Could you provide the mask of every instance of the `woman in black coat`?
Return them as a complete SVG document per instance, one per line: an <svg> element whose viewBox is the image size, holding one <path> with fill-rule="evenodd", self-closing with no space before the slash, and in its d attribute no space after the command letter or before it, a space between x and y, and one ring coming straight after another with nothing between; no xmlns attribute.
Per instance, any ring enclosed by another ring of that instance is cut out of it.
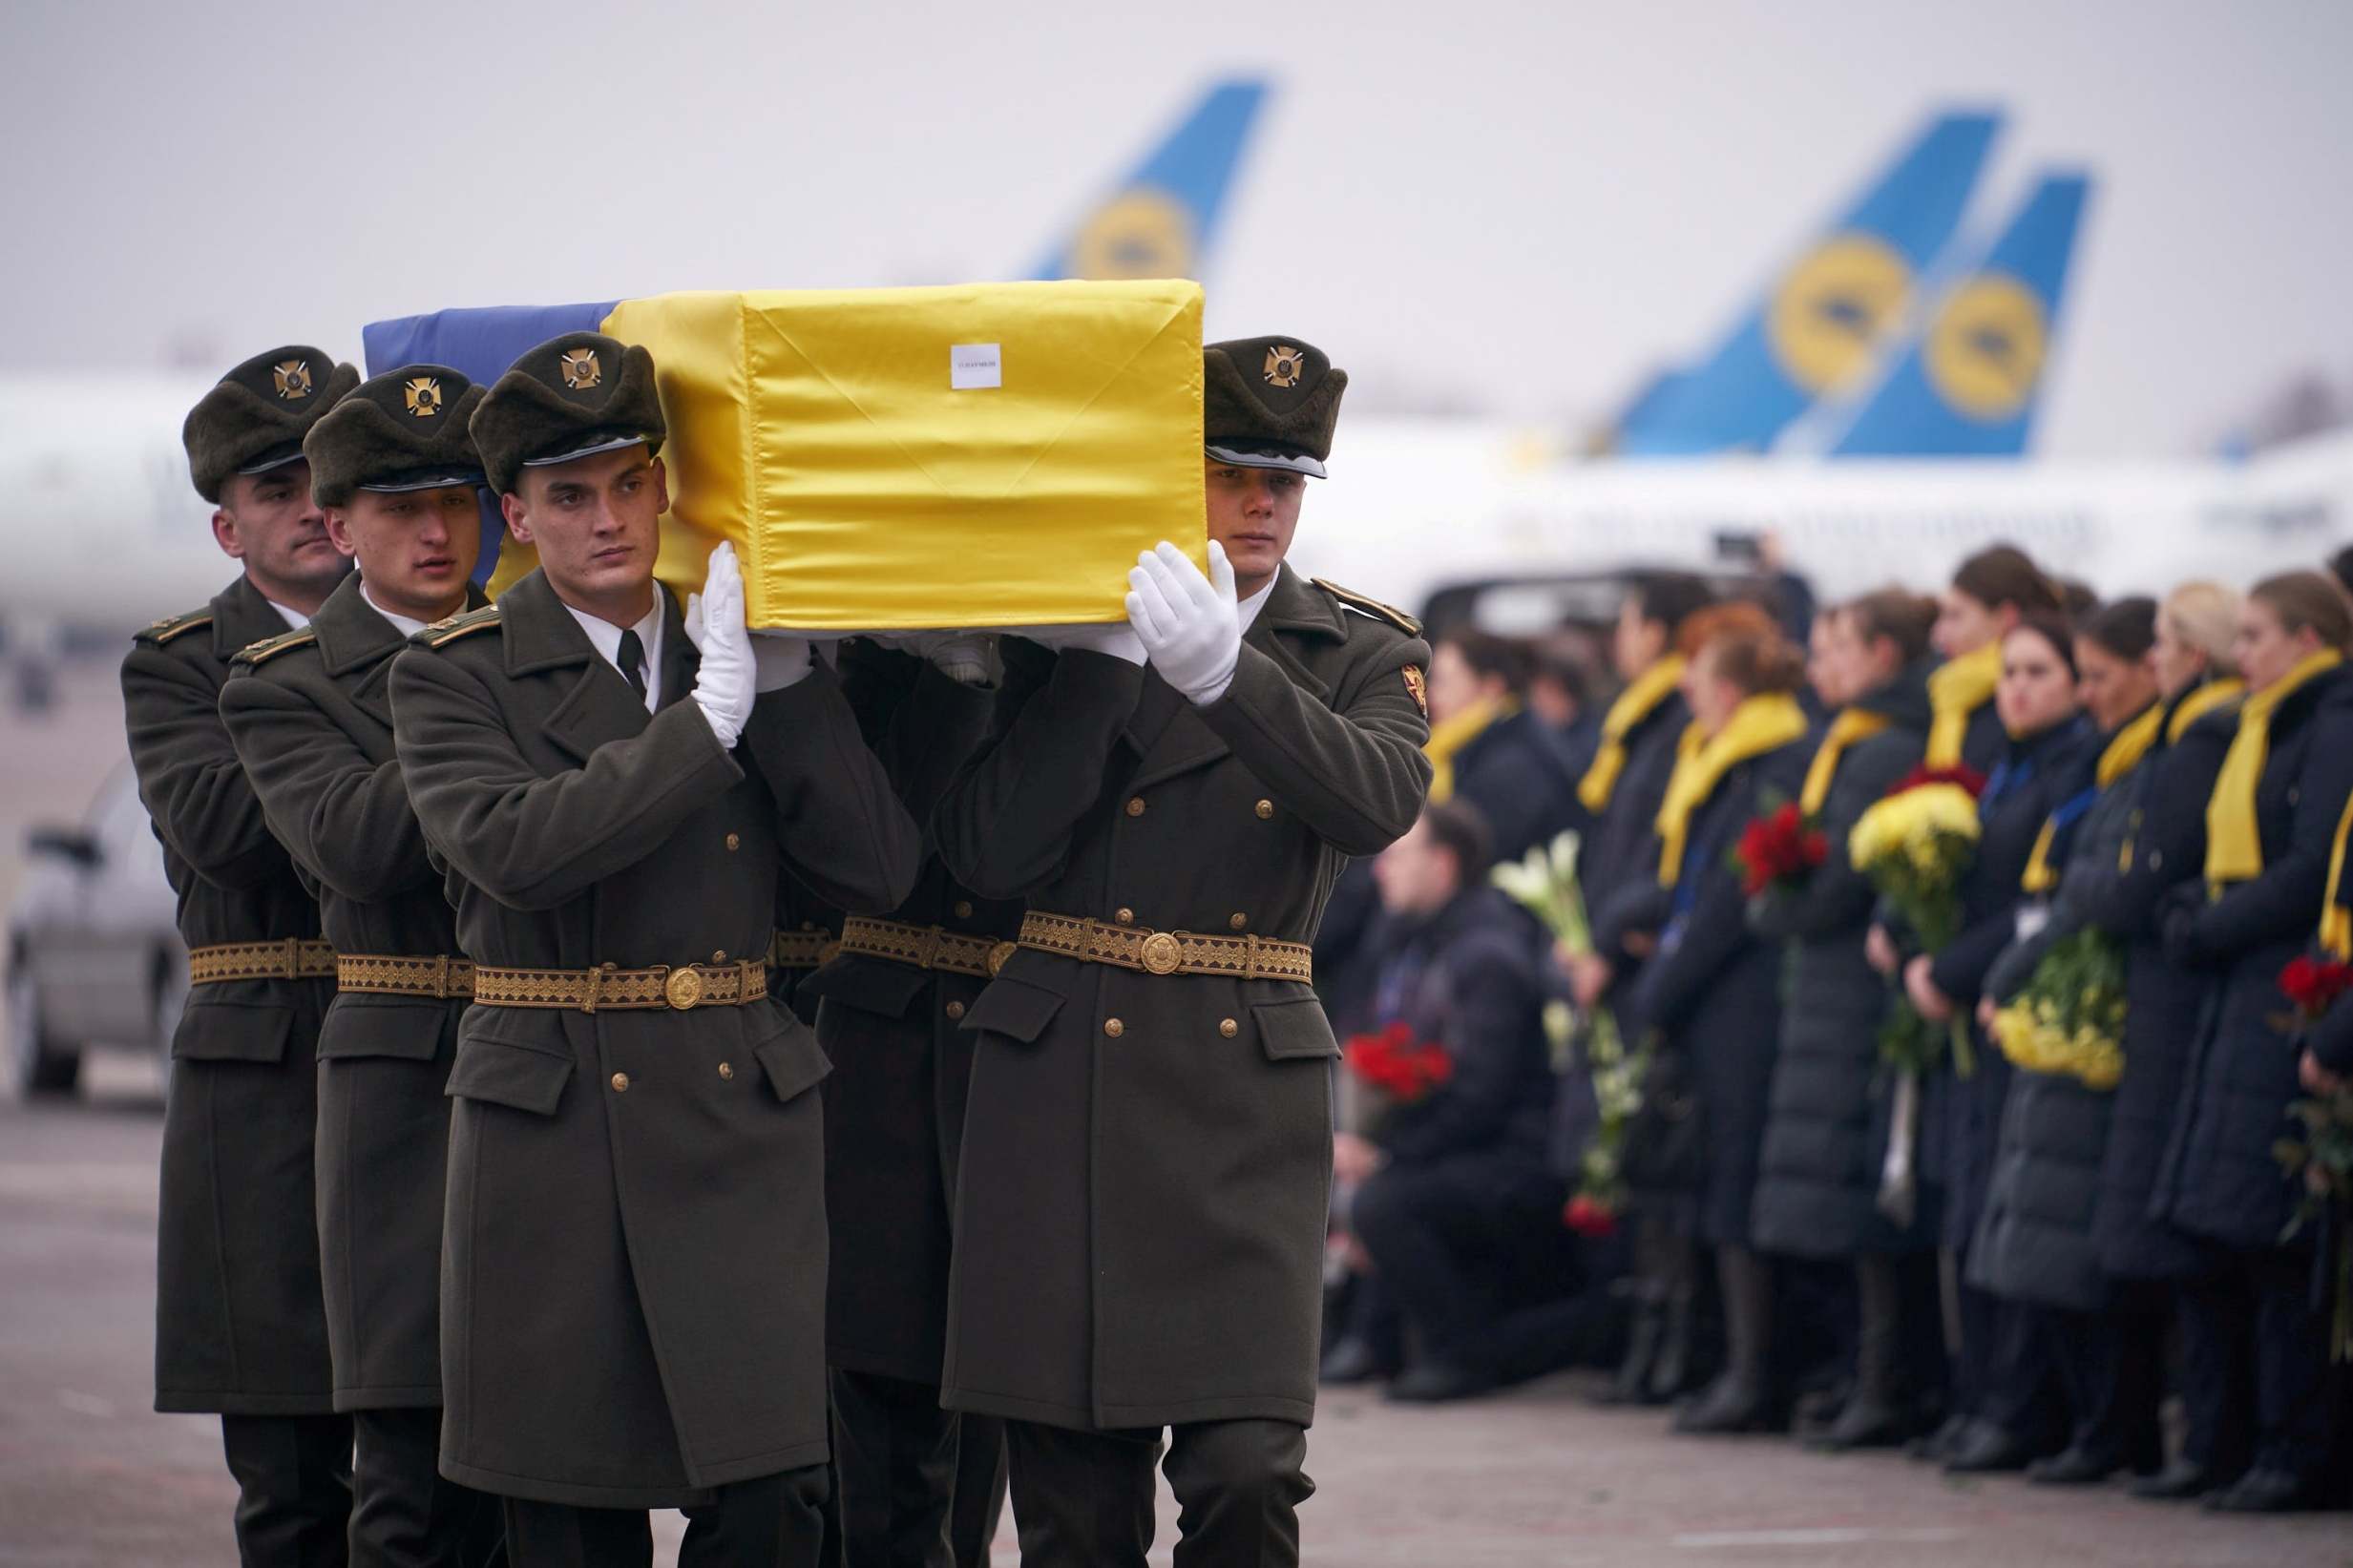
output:
<svg viewBox="0 0 2353 1568"><path fill-rule="evenodd" d="M1899 1259L1935 1246L1932 1209L1899 1226L1878 1204L1888 1134L1888 1103L1879 1040L1889 1004L1888 987L1864 955L1876 897L1870 882L1849 863L1846 841L1857 819L1921 762L1930 720L1925 659L1936 602L1886 589L1837 608L1822 617L1814 685L1836 713L1811 762L1798 799L1802 813L1825 837L1828 858L1797 890L1771 890L1749 907L1752 930L1787 951L1788 985L1753 1210L1754 1244L1768 1254L1851 1262L1856 1271L1859 1320L1852 1393L1817 1445L1838 1450L1900 1442L1905 1434L1899 1384L1902 1330Z"/></svg>
<svg viewBox="0 0 2353 1568"><path fill-rule="evenodd" d="M2300 1094L2293 1021L2278 983L2282 967L2308 949L2320 918L2333 840L2353 783L2353 682L2340 652L2353 632L2353 614L2335 583L2315 574L2288 574L2257 585L2242 613L2237 651L2250 691L2209 804L2204 892L2177 899L2163 916L2168 961L2206 969L2218 980L2193 1055L2186 1096L2152 1199L2153 1212L2215 1247L2219 1269L2241 1285L2240 1342L2254 1347L2258 1437L2253 1469L2207 1504L2231 1512L2269 1512L2307 1505L2319 1499L2334 1420L2324 1319L2310 1302L2310 1242L2280 1242L2296 1204L2296 1187L2272 1152L2294 1129L2286 1109Z"/></svg>
<svg viewBox="0 0 2353 1568"><path fill-rule="evenodd" d="M2055 1485L2102 1481L2123 1464L2144 1474L2157 1469L2161 1453L2158 1409L2164 1295L2149 1287L2121 1291L2100 1266L2092 1231L2113 1102L2113 1085L2091 1086L2075 1076L2016 1066L2010 1077L1987 1198L1970 1249L1970 1285L2030 1309L2068 1399L2071 1426L2067 1449L2027 1467L2030 1479ZM2019 932L1989 972L1977 1014L1983 1033L1994 1035L1997 1009L2028 988L2042 960L2062 941L2088 931L2112 941L2092 911L2094 889L2113 880L2132 837L2135 776L2154 753L2166 721L2153 657L2158 607L2148 598L2128 598L2107 605L2088 621L2075 638L2080 694L2104 743L2092 783L2046 820L2045 838L2027 872Z"/></svg>
<svg viewBox="0 0 2353 1568"><path fill-rule="evenodd" d="M2126 943L2125 1068L2113 1098L2090 1232L2100 1268L2125 1291L2146 1284L2163 1286L2181 1335L2185 1428L2180 1453L2162 1473L2132 1482L2133 1495L2158 1498L2193 1496L2236 1479L2247 1461L2253 1378L2241 1347L2216 1307L2232 1300L2231 1281L2216 1279L2209 1250L2151 1213L2149 1201L2181 1099L2212 975L2166 961L2157 916L2178 890L2202 888L2207 800L2237 726L2237 700L2243 691L2231 652L2241 600L2236 590L2195 582L2174 592L2158 615L2153 662L2168 706L2158 745L2118 788L2128 791L2129 851L2069 880L2083 887L2086 917Z"/></svg>
<svg viewBox="0 0 2353 1568"><path fill-rule="evenodd" d="M1685 687L1697 743L1685 745L1659 812L1659 887L1668 900L1655 955L1643 969L1619 1012L1630 1039L1655 1038L1655 1051L1686 1062L1702 1136L1702 1170L1680 1233L1691 1243L1713 1247L1727 1320L1727 1365L1722 1376L1677 1421L1678 1431L1733 1431L1761 1425L1774 1411L1765 1365L1773 1279L1751 1241L1750 1213L1778 1029L1780 951L1747 928L1745 892L1730 856L1748 823L1799 791L1808 756L1807 721L1794 694L1802 680L1803 660L1761 610L1735 604L1700 617Z"/></svg>
<svg viewBox="0 0 2353 1568"><path fill-rule="evenodd" d="M2090 781L2099 742L2077 707L2071 635L2057 617L2040 614L2024 617L2003 639L2004 669L1997 701L2008 742L1980 798L1981 839L1975 859L1962 883L1960 933L1939 952L1911 957L1903 970L1906 992L1920 1015L1935 1026L1972 1014L1991 965L2015 933L2022 883L2045 822ZM1986 1197L2009 1066L1981 1033L1972 1039L1973 1071L1964 1077L1958 1062L1948 1062L1929 1107L1936 1125L1924 1140L1923 1179L1942 1188L1943 1242L1959 1280L1960 1333L1947 1421L1931 1444L1932 1453L1956 1473L2016 1469L2034 1456L2039 1419L2048 1411L2046 1364L2028 1320L2017 1308L1967 1284L1967 1251Z"/></svg>

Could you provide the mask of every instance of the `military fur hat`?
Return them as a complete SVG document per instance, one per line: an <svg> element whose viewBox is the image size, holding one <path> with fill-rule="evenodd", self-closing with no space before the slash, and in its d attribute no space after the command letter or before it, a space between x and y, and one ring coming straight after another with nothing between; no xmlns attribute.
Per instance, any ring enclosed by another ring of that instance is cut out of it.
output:
<svg viewBox="0 0 2353 1568"><path fill-rule="evenodd" d="M411 365L368 380L312 427L302 447L310 463L313 499L324 508L347 505L356 490L397 491L483 483L483 472L468 423L485 393L458 371L435 365Z"/></svg>
<svg viewBox="0 0 2353 1568"><path fill-rule="evenodd" d="M224 482L233 474L262 472L304 457L303 439L314 424L360 383L359 371L349 365L339 365L317 347L289 345L257 356L232 368L192 409L183 424L182 438L195 489L206 501L218 504Z"/></svg>
<svg viewBox="0 0 2353 1568"><path fill-rule="evenodd" d="M546 466L641 443L657 452L666 433L651 354L644 348L591 332L573 332L528 350L493 387L471 417L472 431L492 486L502 494L518 489L523 468Z"/></svg>
<svg viewBox="0 0 2353 1568"><path fill-rule="evenodd" d="M1323 352L1296 338L1271 337L1216 343L1205 346L1205 445L1210 455L1240 466L1283 469L1323 478L1347 377Z"/></svg>

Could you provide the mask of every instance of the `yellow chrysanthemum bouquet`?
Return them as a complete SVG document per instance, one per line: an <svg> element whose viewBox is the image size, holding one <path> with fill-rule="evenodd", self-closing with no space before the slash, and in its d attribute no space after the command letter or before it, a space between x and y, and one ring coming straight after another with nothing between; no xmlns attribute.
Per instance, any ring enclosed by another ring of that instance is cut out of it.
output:
<svg viewBox="0 0 2353 1568"><path fill-rule="evenodd" d="M1971 769L1916 769L1859 817L1849 836L1849 860L1896 910L1926 951L1939 951L1957 936L1961 921L1960 886L1976 856L1981 831L1978 804L1985 781ZM1880 1039L1881 1057L1900 1072L1922 1073L1935 1067L1949 1042L1957 1071L1965 1076L1972 1070L1966 1019L1957 1015L1947 1036L1926 1023L1899 991Z"/></svg>
<svg viewBox="0 0 2353 1568"><path fill-rule="evenodd" d="M2024 992L1997 1013L1992 1035L2006 1057L2022 1070L2073 1077L2094 1091L2111 1092L2121 1078L2125 1061L2122 1041L2126 1014L2124 957L2120 947L2096 930L2085 929L2059 939L2043 957Z"/></svg>

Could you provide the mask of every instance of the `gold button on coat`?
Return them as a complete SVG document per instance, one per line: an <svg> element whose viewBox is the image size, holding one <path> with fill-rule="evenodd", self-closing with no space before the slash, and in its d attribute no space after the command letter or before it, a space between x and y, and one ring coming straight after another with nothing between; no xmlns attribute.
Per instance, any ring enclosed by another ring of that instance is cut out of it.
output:
<svg viewBox="0 0 2353 1568"><path fill-rule="evenodd" d="M964 1016L966 1010L965 1005L960 1001L952 1001L947 1004L945 1011L947 1016L951 1021L959 1020Z"/></svg>
<svg viewBox="0 0 2353 1568"><path fill-rule="evenodd" d="M1115 923L1124 926L1132 925L1134 918L1134 914L1132 909L1123 907L1115 911Z"/></svg>
<svg viewBox="0 0 2353 1568"><path fill-rule="evenodd" d="M1106 1020L1103 1025L1103 1033L1110 1037L1119 1037L1124 1035L1124 1027L1123 1021L1115 1016Z"/></svg>
<svg viewBox="0 0 2353 1568"><path fill-rule="evenodd" d="M616 1093L626 1092L630 1085L630 1079L626 1074L616 1072L610 1078L611 1086Z"/></svg>
<svg viewBox="0 0 2353 1568"><path fill-rule="evenodd" d="M717 964L723 964L726 962L726 954L725 950L716 950L712 956L712 963Z"/></svg>
<svg viewBox="0 0 2353 1568"><path fill-rule="evenodd" d="M1229 917L1229 925L1231 929L1237 931L1245 930L1248 924L1248 916L1241 912L1236 912Z"/></svg>
<svg viewBox="0 0 2353 1568"><path fill-rule="evenodd" d="M1222 1036L1229 1038L1233 1038L1238 1035L1239 1029L1237 1020L1229 1017L1222 1020L1219 1025L1219 1031Z"/></svg>
<svg viewBox="0 0 2353 1568"><path fill-rule="evenodd" d="M730 1063L723 1061L717 1067L718 1076L724 1080L731 1080L734 1076L734 1072Z"/></svg>
<svg viewBox="0 0 2353 1568"><path fill-rule="evenodd" d="M1145 812L1145 802L1140 797L1133 797L1128 800L1125 805L1125 814L1131 818L1141 817Z"/></svg>
<svg viewBox="0 0 2353 1568"><path fill-rule="evenodd" d="M741 842L740 835L734 832L730 832L725 835L725 848L730 851L739 850Z"/></svg>
<svg viewBox="0 0 2353 1568"><path fill-rule="evenodd" d="M1268 820L1271 818L1274 812L1273 805L1271 800L1261 799L1255 804L1255 814L1262 820Z"/></svg>
<svg viewBox="0 0 2353 1568"><path fill-rule="evenodd" d="M953 913L956 918L962 919L968 919L973 915L974 908L970 901L957 901L953 907Z"/></svg>

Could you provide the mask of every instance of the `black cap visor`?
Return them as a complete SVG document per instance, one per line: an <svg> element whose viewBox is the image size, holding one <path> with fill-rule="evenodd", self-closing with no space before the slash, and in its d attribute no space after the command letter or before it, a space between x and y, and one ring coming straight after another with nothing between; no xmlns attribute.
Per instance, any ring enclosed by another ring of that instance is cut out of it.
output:
<svg viewBox="0 0 2353 1568"><path fill-rule="evenodd" d="M487 482L480 470L454 469L436 467L402 471L371 478L358 484L355 489L383 493L398 493L427 490L459 487L478 488Z"/></svg>
<svg viewBox="0 0 2353 1568"><path fill-rule="evenodd" d="M647 446L649 457L658 451L660 444L656 438L641 432L606 429L594 432L564 443L560 449L523 459L523 467L549 467L637 445Z"/></svg>
<svg viewBox="0 0 2353 1568"><path fill-rule="evenodd" d="M270 447L240 466L235 471L242 475L253 475L275 470L305 457L302 442L298 439L291 442L282 443Z"/></svg>
<svg viewBox="0 0 2353 1568"><path fill-rule="evenodd" d="M1204 445L1208 457L1235 466L1288 470L1317 478L1328 477L1325 468L1319 460L1294 448L1273 443L1211 440Z"/></svg>

